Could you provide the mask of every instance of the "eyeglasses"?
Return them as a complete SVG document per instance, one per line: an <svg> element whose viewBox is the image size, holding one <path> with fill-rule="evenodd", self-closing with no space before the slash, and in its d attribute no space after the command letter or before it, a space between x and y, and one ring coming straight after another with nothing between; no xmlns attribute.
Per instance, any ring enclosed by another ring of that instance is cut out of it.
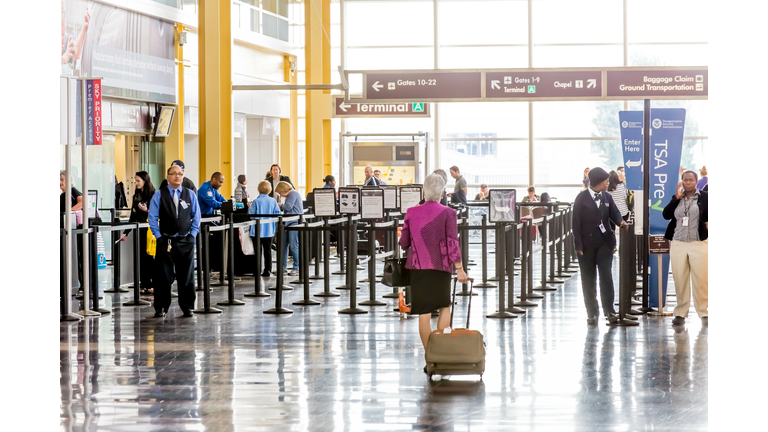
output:
<svg viewBox="0 0 768 432"><path fill-rule="evenodd" d="M167 175L174 176L183 176L183 173L181 172L173 172Z"/></svg>

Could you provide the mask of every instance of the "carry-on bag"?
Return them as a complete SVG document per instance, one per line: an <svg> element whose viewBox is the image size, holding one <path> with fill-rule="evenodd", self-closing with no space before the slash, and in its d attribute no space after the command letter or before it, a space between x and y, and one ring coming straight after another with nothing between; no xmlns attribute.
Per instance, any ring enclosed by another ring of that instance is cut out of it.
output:
<svg viewBox="0 0 768 432"><path fill-rule="evenodd" d="M429 376L435 375L468 375L479 374L481 378L485 367L485 345L482 334L478 331L468 329L469 325L472 295L473 279L469 279L470 289L469 302L467 316L466 328L453 329L449 327L443 331L437 330L431 333L427 344L425 357L426 361L426 369ZM454 280L450 326L452 327L455 303L457 279Z"/></svg>

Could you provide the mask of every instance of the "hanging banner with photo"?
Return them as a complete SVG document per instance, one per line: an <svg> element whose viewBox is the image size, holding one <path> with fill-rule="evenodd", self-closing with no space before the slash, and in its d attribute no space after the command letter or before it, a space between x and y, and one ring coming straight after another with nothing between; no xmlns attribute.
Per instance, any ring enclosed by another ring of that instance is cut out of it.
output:
<svg viewBox="0 0 768 432"><path fill-rule="evenodd" d="M663 210L675 194L679 180L679 169L681 161L686 110L681 108L659 108L651 110L650 141L651 145L650 154L651 160L649 202L650 202L649 217L651 235L659 234L663 235L670 221L663 219ZM651 274L649 278L649 302L651 307L658 307L658 282L660 273L662 282L662 295L666 297L667 286L669 273L669 254L664 253L660 270L656 256L650 256Z"/></svg>
<svg viewBox="0 0 768 432"><path fill-rule="evenodd" d="M61 76L78 75L84 77L100 77L104 79L102 95L159 102L176 103L175 29L172 23L90 0L62 0Z"/></svg>
<svg viewBox="0 0 768 432"><path fill-rule="evenodd" d="M643 175L642 171L643 163L643 111L620 111L619 116L621 139L622 153L623 151L625 174L626 178L625 183L628 190L643 190Z"/></svg>

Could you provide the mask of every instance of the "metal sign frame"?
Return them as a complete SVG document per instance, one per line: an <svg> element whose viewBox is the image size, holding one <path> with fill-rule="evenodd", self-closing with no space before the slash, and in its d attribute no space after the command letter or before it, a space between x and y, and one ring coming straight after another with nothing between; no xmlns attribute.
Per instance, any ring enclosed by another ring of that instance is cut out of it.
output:
<svg viewBox="0 0 768 432"><path fill-rule="evenodd" d="M339 190L339 214L351 214L355 215L360 214L361 210L361 200L362 194L360 188L356 187L340 187ZM356 203L356 207L350 206L345 206L344 203L348 199L344 194L354 194L357 198Z"/></svg>
<svg viewBox="0 0 768 432"><path fill-rule="evenodd" d="M446 74L459 73L480 73L481 98L439 98L419 97L417 102L520 102L543 101L596 101L615 100L619 101L652 99L657 100L708 100L708 94L697 96L693 95L677 96L659 96L635 95L607 96L608 86L607 78L609 71L701 71L708 74L708 66L656 66L652 67L594 67L572 68L511 68L489 69L455 69L433 70L428 69L412 70L344 70L348 80L348 74L362 74L363 89L362 98L344 99L348 103L395 103L412 101L408 99L369 99L370 84L367 79L369 74L382 74L393 75L409 73ZM502 72L535 74L541 72L597 72L601 72L601 97L520 97L512 98L486 97L486 74ZM707 78L705 85L709 86Z"/></svg>

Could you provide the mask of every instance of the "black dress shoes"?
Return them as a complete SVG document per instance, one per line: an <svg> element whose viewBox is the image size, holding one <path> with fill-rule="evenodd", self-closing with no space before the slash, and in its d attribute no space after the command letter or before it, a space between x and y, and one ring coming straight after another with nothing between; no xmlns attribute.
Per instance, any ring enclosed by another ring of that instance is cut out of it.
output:
<svg viewBox="0 0 768 432"><path fill-rule="evenodd" d="M191 310L183 310L183 317L192 317L194 316L194 312Z"/></svg>
<svg viewBox="0 0 768 432"><path fill-rule="evenodd" d="M261 275L263 277L270 277L271 275L271 273L270 272L265 270Z"/></svg>
<svg viewBox="0 0 768 432"><path fill-rule="evenodd" d="M157 310L159 311L156 311L154 317L157 318L164 318L166 314L165 311L161 310Z"/></svg>
<svg viewBox="0 0 768 432"><path fill-rule="evenodd" d="M615 314L611 314L605 317L608 324L609 325L617 325L619 322L619 316Z"/></svg>
<svg viewBox="0 0 768 432"><path fill-rule="evenodd" d="M685 323L685 317L675 316L672 322L673 327L674 326L679 325L684 325Z"/></svg>
<svg viewBox="0 0 768 432"><path fill-rule="evenodd" d="M589 317L587 320L587 322L589 326L593 326L597 325L597 317Z"/></svg>

